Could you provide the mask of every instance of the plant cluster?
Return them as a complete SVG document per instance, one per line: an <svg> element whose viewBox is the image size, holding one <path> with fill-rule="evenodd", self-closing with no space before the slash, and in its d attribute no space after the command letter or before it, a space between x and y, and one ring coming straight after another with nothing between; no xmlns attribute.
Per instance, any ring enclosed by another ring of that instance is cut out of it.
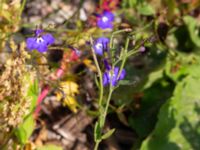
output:
<svg viewBox="0 0 200 150"><path fill-rule="evenodd" d="M22 0L9 1L4 0L0 1L0 124L0 149L25 149L29 146L33 149L39 150L50 149L58 150L63 148L54 145L37 147L31 139L38 122L42 120L40 117L43 113L42 107L45 107L45 98L52 95L60 103L74 114L83 111L94 120L91 126L93 130L93 141L90 148L97 150L105 147L104 141L117 135L118 128L117 123L135 134L132 138L136 139L127 149L155 150L166 149L200 149L200 96L199 92L200 86L200 21L200 4L198 0L187 1L123 0L100 0L94 3L94 9L91 14L83 9L86 1L82 0L72 16L61 24L45 27L38 23L34 24L24 23L23 16L25 16L26 4L30 1ZM87 93L86 85L93 89L92 95ZM90 104L84 102L86 96L91 99ZM118 118L116 122L108 121L114 119ZM86 83L89 79L92 83ZM81 65L82 71L78 70Z"/></svg>

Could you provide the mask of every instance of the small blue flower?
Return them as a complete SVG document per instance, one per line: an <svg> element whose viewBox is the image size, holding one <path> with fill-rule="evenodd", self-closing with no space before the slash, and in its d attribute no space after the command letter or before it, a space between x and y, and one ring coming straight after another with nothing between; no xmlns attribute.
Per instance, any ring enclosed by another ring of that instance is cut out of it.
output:
<svg viewBox="0 0 200 150"><path fill-rule="evenodd" d="M53 36L49 33L43 34L44 31L40 29L39 29L35 31L35 37L33 37L27 38L26 43L27 47L29 50L33 50L35 49L39 51L40 52L46 52L48 50L48 46L54 43L55 40Z"/></svg>
<svg viewBox="0 0 200 150"><path fill-rule="evenodd" d="M114 14L108 11L104 11L102 15L100 17L97 22L97 26L102 29L112 29L113 28Z"/></svg>
<svg viewBox="0 0 200 150"><path fill-rule="evenodd" d="M112 86L116 86L119 80L123 80L125 77L126 73L125 69L122 69L122 71L120 75L119 76L118 78L119 71L119 67L115 67L113 71L111 70L106 70L104 74L103 75L103 85L106 86L110 84L111 81Z"/></svg>
<svg viewBox="0 0 200 150"><path fill-rule="evenodd" d="M108 38L104 37L99 37L101 38L98 38L95 42L93 47L95 51L95 53L99 55L103 55L104 52L108 50L108 45L110 41Z"/></svg>

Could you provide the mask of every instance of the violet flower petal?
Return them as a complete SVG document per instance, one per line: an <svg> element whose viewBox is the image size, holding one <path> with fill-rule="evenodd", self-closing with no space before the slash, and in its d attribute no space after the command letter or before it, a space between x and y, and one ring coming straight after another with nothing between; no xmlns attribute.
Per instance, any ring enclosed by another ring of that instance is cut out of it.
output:
<svg viewBox="0 0 200 150"><path fill-rule="evenodd" d="M113 27L113 26L112 22L103 22L102 20L98 20L97 25L99 28L104 29L112 29Z"/></svg>
<svg viewBox="0 0 200 150"><path fill-rule="evenodd" d="M95 53L99 55L103 55L104 50L108 51L106 50L108 50L109 39L105 37L101 37L97 39L93 47L95 51Z"/></svg>
<svg viewBox="0 0 200 150"><path fill-rule="evenodd" d="M112 12L108 11L104 11L103 16L106 16L109 20L110 21L114 21L114 14Z"/></svg>
<svg viewBox="0 0 200 150"><path fill-rule="evenodd" d="M35 29L35 36L39 36L42 32L45 32L41 29L37 29L36 31Z"/></svg>
<svg viewBox="0 0 200 150"><path fill-rule="evenodd" d="M38 51L42 53L47 51L48 47L46 43L44 42L45 43L40 43L37 48Z"/></svg>
<svg viewBox="0 0 200 150"><path fill-rule="evenodd" d="M125 69L122 69L122 71L118 79L119 80L123 80L125 78L126 74L126 73Z"/></svg>
<svg viewBox="0 0 200 150"><path fill-rule="evenodd" d="M108 11L104 11L104 12L98 20L97 22L97 26L102 29L107 29L108 28L112 29L113 28L114 14Z"/></svg>
<svg viewBox="0 0 200 150"><path fill-rule="evenodd" d="M32 38L27 38L26 43L28 49L31 50L36 49L36 44L37 46L36 42L37 38L31 37Z"/></svg>
<svg viewBox="0 0 200 150"><path fill-rule="evenodd" d="M109 71L110 69L111 71L111 67L108 62L107 59L104 59L104 63L105 69Z"/></svg>
<svg viewBox="0 0 200 150"><path fill-rule="evenodd" d="M53 44L55 40L53 36L50 34L48 33L44 35L41 37L45 40L43 41L46 41L47 45L49 45Z"/></svg>
<svg viewBox="0 0 200 150"><path fill-rule="evenodd" d="M112 86L116 86L117 85L119 80L123 80L125 77L126 73L125 69L123 69L118 79L117 79L120 69L119 67L115 67L113 73L111 71L113 70L106 71L103 76L103 84L104 86L108 85L111 81Z"/></svg>
<svg viewBox="0 0 200 150"><path fill-rule="evenodd" d="M105 72L103 75L103 86L105 86L109 84L109 77L108 72Z"/></svg>

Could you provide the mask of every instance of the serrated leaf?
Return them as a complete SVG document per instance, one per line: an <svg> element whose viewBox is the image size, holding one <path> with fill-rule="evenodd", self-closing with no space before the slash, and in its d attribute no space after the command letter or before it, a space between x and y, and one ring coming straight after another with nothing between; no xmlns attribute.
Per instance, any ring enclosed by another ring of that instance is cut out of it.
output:
<svg viewBox="0 0 200 150"><path fill-rule="evenodd" d="M156 80L150 88L144 90L143 93L142 98L140 104L139 102L138 110L135 110L135 111L137 115L133 116L129 116L128 120L129 122L130 127L132 127L141 138L143 138L150 134L154 128L157 120L157 117L156 117L160 108L163 103L171 97L174 87L173 85L168 83L167 81L163 79L158 79L160 80ZM136 100L134 101L137 101L137 97Z"/></svg>
<svg viewBox="0 0 200 150"><path fill-rule="evenodd" d="M102 138L104 140L110 137L115 131L115 129L112 129L110 130L103 135Z"/></svg>
<svg viewBox="0 0 200 150"><path fill-rule="evenodd" d="M184 17L183 18L183 19L186 25L189 32L190 37L193 43L198 47L200 47L200 38L199 34L200 30L200 28L199 30L200 26L198 26L197 21L197 20L190 16L186 16Z"/></svg>
<svg viewBox="0 0 200 150"><path fill-rule="evenodd" d="M158 120L156 127L152 133L142 144L141 150L150 150L154 149L165 150L171 149L175 150L184 149L182 150L193 149L200 149L200 117L199 119L200 111L200 91L199 93L200 85L200 72L196 72L199 74L194 77L193 74L190 74L181 81L177 85L174 92L174 96L170 99L164 104L159 113ZM196 66L196 70L200 70L200 66Z"/></svg>

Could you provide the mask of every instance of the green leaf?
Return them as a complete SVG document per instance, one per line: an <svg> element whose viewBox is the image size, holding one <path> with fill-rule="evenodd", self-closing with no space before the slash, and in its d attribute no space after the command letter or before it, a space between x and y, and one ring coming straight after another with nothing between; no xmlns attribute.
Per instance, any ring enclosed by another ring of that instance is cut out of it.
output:
<svg viewBox="0 0 200 150"><path fill-rule="evenodd" d="M140 4L137 6L137 8L138 12L142 15L148 15L146 16L150 15L154 15L155 13L155 11L153 7L149 4L145 2Z"/></svg>
<svg viewBox="0 0 200 150"><path fill-rule="evenodd" d="M200 36L199 34L200 30L200 26L198 26L197 20L190 16L187 16L183 17L183 19L186 25L189 32L189 35L193 43L198 47L200 47Z"/></svg>
<svg viewBox="0 0 200 150"><path fill-rule="evenodd" d="M136 6L137 2L137 0L129 0L128 2L130 7L133 8Z"/></svg>
<svg viewBox="0 0 200 150"><path fill-rule="evenodd" d="M181 78L182 77L187 75L188 73L188 67L187 65L179 64L175 62L168 61L166 64L165 68L165 72L168 77L171 78L174 82L178 82Z"/></svg>
<svg viewBox="0 0 200 150"><path fill-rule="evenodd" d="M134 8L136 5L138 0L123 0L122 3L123 8Z"/></svg>
<svg viewBox="0 0 200 150"><path fill-rule="evenodd" d="M28 93L28 97L32 98L31 99L31 101L30 112L31 112L35 109L37 101L37 98L39 93L39 89L38 80L35 79L34 82L30 87Z"/></svg>
<svg viewBox="0 0 200 150"><path fill-rule="evenodd" d="M36 148L38 149L35 150L63 150L63 148L62 147L50 144L46 145Z"/></svg>
<svg viewBox="0 0 200 150"><path fill-rule="evenodd" d="M134 81L126 80L120 80L118 84L119 85L134 85L136 83Z"/></svg>
<svg viewBox="0 0 200 150"><path fill-rule="evenodd" d="M178 82L183 78L188 75L193 75L191 76L198 75L198 69L200 68L196 67L200 64L200 61L199 63L200 58L199 56L195 54L191 54L189 55L187 54L177 53L176 60L174 60L168 59L166 64L165 67L165 73L169 78L175 82Z"/></svg>
<svg viewBox="0 0 200 150"><path fill-rule="evenodd" d="M160 69L150 73L149 77L148 75L148 80L144 86L143 89L146 89L150 87L155 81L163 77L163 68Z"/></svg>
<svg viewBox="0 0 200 150"><path fill-rule="evenodd" d="M95 124L94 132L94 136L95 142L101 140L101 130L99 121L98 120Z"/></svg>
<svg viewBox="0 0 200 150"><path fill-rule="evenodd" d="M165 0L165 4L168 9L167 14L167 18L171 20L172 19L174 18L176 9L177 9L176 2L175 0Z"/></svg>
<svg viewBox="0 0 200 150"><path fill-rule="evenodd" d="M31 105L29 109L29 113L28 115L24 117L24 122L22 124L21 123L17 129L16 127L15 134L16 135L18 139L21 144L25 144L27 142L33 131L35 126L35 121L32 114L36 105L36 100L37 100L39 85L38 87L38 82L36 79L33 84L30 85L27 95L27 99L31 100ZM29 81L30 83L30 75L29 75L25 76L25 77L28 83Z"/></svg>
<svg viewBox="0 0 200 150"><path fill-rule="evenodd" d="M163 103L171 97L174 87L174 86L175 85L171 84L164 79L163 78L155 81L149 88L144 90L143 92L144 94L141 100L140 104L140 108L137 110L135 110L135 115L132 115L128 117L129 124L136 132L139 136L140 138L144 138L145 137L151 133L155 126L157 119L157 115L159 110Z"/></svg>
<svg viewBox="0 0 200 150"><path fill-rule="evenodd" d="M115 131L115 129L112 129L110 130L102 136L103 141L104 140L110 137Z"/></svg>
<svg viewBox="0 0 200 150"><path fill-rule="evenodd" d="M15 134L20 142L21 144L25 144L28 140L32 133L34 129L35 124L34 119L32 115L30 115L26 117L23 123L24 124L22 124L15 130Z"/></svg>
<svg viewBox="0 0 200 150"><path fill-rule="evenodd" d="M199 66L194 66L196 71L195 75L191 73L186 77L179 82L176 87L172 98L167 101L160 110L158 118L159 119L154 130L150 136L142 143L141 150L169 150L167 149L173 150L177 150L184 149L182 150L195 149L200 149L200 117L199 119L200 113L200 91L199 93L200 85L200 70Z"/></svg>

